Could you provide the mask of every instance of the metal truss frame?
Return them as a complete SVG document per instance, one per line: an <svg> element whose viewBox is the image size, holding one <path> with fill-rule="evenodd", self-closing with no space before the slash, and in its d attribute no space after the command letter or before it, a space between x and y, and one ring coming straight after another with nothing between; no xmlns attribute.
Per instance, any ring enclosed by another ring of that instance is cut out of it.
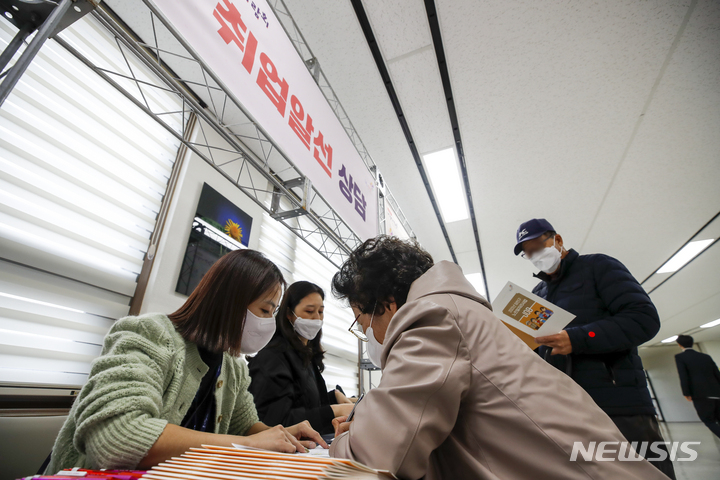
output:
<svg viewBox="0 0 720 480"><path fill-rule="evenodd" d="M339 100L312 51L294 20L284 0L268 0L268 2L300 56L305 63L336 116L343 126L348 136L368 168L377 179L377 167L345 110ZM385 186L380 192L379 213L379 232L385 232L385 222L384 201L394 211L398 219L410 237L415 238L413 231L389 188Z"/></svg>
<svg viewBox="0 0 720 480"><path fill-rule="evenodd" d="M125 62L124 66L97 65L60 35L55 38L57 42L166 129L189 149L210 165L273 217L336 266L340 266L361 241L290 159L286 158L274 142L245 110L241 104L212 72L155 7L147 0L133 2L143 9L152 28L152 43L144 43L102 4L92 14L113 36ZM182 110L164 108L148 98L153 88L176 95L182 102ZM322 93L332 92L332 99L327 99L335 111L343 114L338 117L346 128L349 121L316 62L309 67L317 79L322 79L327 86ZM190 137L183 131L177 131L169 121L171 116L182 116L183 130L192 111L198 116L195 136ZM131 55L163 83L158 85L147 79L128 59ZM356 133L347 133L356 145L362 143ZM184 76L178 77L175 66L181 63ZM365 162L372 161L362 145Z"/></svg>

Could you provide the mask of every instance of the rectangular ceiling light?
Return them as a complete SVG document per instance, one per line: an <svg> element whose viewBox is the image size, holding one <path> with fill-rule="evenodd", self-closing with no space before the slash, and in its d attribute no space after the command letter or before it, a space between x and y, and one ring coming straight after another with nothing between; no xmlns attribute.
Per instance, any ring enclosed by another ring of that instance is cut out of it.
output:
<svg viewBox="0 0 720 480"><path fill-rule="evenodd" d="M473 286L482 296L487 298L487 293L484 282L483 278L482 273L473 273L465 275L466 278Z"/></svg>
<svg viewBox="0 0 720 480"><path fill-rule="evenodd" d="M712 321L708 323L701 325L700 328L710 328L715 326L720 325L720 319L717 319L719 320Z"/></svg>
<svg viewBox="0 0 720 480"><path fill-rule="evenodd" d="M453 148L443 150L422 156L444 220L447 223L468 219L469 215L465 192L461 179L455 153Z"/></svg>
<svg viewBox="0 0 720 480"><path fill-rule="evenodd" d="M669 273L677 271L691 260L698 255L712 243L714 239L695 241L689 243L679 251L658 270L657 273Z"/></svg>
<svg viewBox="0 0 720 480"><path fill-rule="evenodd" d="M661 343L671 343L676 341L678 337L678 335L674 335L674 336L669 337L661 341Z"/></svg>

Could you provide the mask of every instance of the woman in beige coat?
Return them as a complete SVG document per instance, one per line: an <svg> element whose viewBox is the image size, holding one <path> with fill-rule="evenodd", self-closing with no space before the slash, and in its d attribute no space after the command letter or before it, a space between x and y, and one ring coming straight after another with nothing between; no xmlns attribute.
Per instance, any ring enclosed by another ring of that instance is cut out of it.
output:
<svg viewBox="0 0 720 480"><path fill-rule="evenodd" d="M402 479L482 479L505 480L620 479L664 480L668 478L643 459L632 461L617 460L619 447L625 439L606 414L571 379L542 360L495 317L488 302L475 291L458 266L447 261L434 264L430 255L415 244L388 237L368 240L354 252L333 279L333 292L348 301L355 312L361 330L353 332L367 342L370 358L383 369L381 382L358 404L351 424L336 420L337 436L331 446L331 456L357 460L374 468L390 470ZM611 461L596 461L594 456L571 458L575 442L582 442L583 451L602 442L614 442L605 446L603 457ZM625 456L636 456L630 448L621 450Z"/></svg>

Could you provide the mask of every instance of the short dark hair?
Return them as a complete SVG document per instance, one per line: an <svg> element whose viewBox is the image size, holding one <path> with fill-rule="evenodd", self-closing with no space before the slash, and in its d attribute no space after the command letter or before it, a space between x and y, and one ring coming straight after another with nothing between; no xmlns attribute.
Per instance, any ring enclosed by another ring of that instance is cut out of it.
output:
<svg viewBox="0 0 720 480"><path fill-rule="evenodd" d="M306 367L312 362L318 368L320 372L324 371L324 351L321 346L322 330L320 330L315 338L309 341L304 345L294 330L293 324L288 320L288 314L293 312L298 305L304 298L313 293L318 293L324 301L325 296L324 290L316 284L306 281L298 281L289 286L285 292L283 298L276 316L276 335L267 347L271 348L280 342L279 337L283 337L287 340L303 361Z"/></svg>
<svg viewBox="0 0 720 480"><path fill-rule="evenodd" d="M265 293L275 288L281 288L287 285L279 268L261 253L255 250L243 249L229 252L213 264L184 304L176 311L169 315L177 330L184 339L213 352L228 352L234 356L239 356L243 329L248 306Z"/></svg>
<svg viewBox="0 0 720 480"><path fill-rule="evenodd" d="M382 315L385 311L382 303L392 298L399 308L406 303L410 285L434 265L432 256L415 241L403 241L396 237L382 235L366 241L352 252L347 260L333 277L332 286L333 293L337 298L346 300L364 313L375 313ZM371 312L376 304L375 312Z"/></svg>
<svg viewBox="0 0 720 480"><path fill-rule="evenodd" d="M686 348L691 348L694 343L694 338L688 335L679 335L676 341L681 347Z"/></svg>

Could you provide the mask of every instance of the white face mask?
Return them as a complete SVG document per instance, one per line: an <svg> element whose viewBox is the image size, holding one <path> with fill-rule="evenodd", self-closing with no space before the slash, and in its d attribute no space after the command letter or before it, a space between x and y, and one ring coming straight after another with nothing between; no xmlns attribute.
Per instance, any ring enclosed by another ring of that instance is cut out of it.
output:
<svg viewBox="0 0 720 480"><path fill-rule="evenodd" d="M248 309L247 312L241 342L241 346L240 350L242 354L250 355L254 355L267 345L274 335L276 328L275 317L265 318L259 317L254 314Z"/></svg>
<svg viewBox="0 0 720 480"><path fill-rule="evenodd" d="M555 239L553 246L545 248L541 251L537 252L530 257L530 261L535 265L535 267L548 274L554 273L560 264L562 259L561 253L555 246Z"/></svg>
<svg viewBox="0 0 720 480"><path fill-rule="evenodd" d="M383 344L378 341L377 340L372 329L372 323L374 319L374 313L373 313L370 324L366 332L362 332L368 337L367 350L368 356L371 361L376 367L381 368L381 356L382 352Z"/></svg>
<svg viewBox="0 0 720 480"><path fill-rule="evenodd" d="M317 319L307 319L299 317L296 314L296 319L293 325L294 331L304 338L308 340L313 340L317 335L322 328L323 324L323 320Z"/></svg>

